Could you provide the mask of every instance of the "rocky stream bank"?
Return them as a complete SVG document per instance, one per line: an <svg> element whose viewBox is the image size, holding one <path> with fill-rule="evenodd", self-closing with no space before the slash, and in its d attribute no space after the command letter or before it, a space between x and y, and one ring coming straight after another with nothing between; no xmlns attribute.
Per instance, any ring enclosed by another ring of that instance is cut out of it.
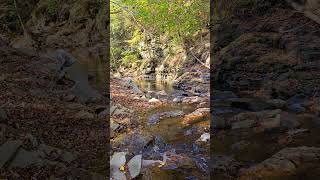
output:
<svg viewBox="0 0 320 180"><path fill-rule="evenodd" d="M237 15L232 17L227 24L220 23L213 28L212 49L214 56L214 61L212 69L212 90L211 99L213 106L212 116L211 153L211 164L212 170L211 179L260 179L265 180L290 179L316 179L320 177L319 171L320 165L319 152L320 148L319 139L319 73L319 58L320 46L319 24L296 11L288 3L276 1L262 1L256 8L260 8L257 13L253 7L243 7L244 14L239 11Z"/></svg>
<svg viewBox="0 0 320 180"><path fill-rule="evenodd" d="M1 135L0 158L1 178L8 179L59 179L63 178L74 179L104 179L108 174L107 151L108 128L107 123L108 116L107 97L104 92L93 89L88 80L88 74L71 54L63 50L58 50L48 54L40 55L29 53L9 47L7 43L0 39L0 117Z"/></svg>
<svg viewBox="0 0 320 180"><path fill-rule="evenodd" d="M199 78L200 83L207 87L207 93L192 93L185 90L175 88L171 85L155 81L136 80L131 78L127 78L111 77L111 97L112 95L110 114L111 112L111 137L112 155L110 164L111 168L111 176L115 179L130 179L134 178L141 179L207 179L209 172L209 158L210 136L209 132L210 126L210 115L208 90L209 84L209 78Z"/></svg>

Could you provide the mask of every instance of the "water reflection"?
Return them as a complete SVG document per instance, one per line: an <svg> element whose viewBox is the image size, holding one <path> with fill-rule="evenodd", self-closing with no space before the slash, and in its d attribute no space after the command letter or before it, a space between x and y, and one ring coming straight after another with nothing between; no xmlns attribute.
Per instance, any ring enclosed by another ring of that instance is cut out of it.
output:
<svg viewBox="0 0 320 180"><path fill-rule="evenodd" d="M145 79L136 79L135 82L139 87L141 89L145 91L161 91L163 90L168 93L173 93L175 89L174 88L171 82L161 81L157 80Z"/></svg>
<svg viewBox="0 0 320 180"><path fill-rule="evenodd" d="M107 74L107 63L103 60L106 58L102 55L98 53L89 52L88 50L84 50L80 49L78 50L74 50L72 53L76 58L79 63L84 66L87 70L90 81L90 84L97 89L101 89L107 86Z"/></svg>

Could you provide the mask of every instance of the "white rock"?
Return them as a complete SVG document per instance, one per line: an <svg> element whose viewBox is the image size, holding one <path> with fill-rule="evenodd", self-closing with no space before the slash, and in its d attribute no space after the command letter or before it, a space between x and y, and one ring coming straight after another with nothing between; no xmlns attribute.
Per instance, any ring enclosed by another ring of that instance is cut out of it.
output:
<svg viewBox="0 0 320 180"><path fill-rule="evenodd" d="M133 179L139 175L141 170L142 160L142 155L137 155L135 156L129 161L127 165L128 167L131 178Z"/></svg>
<svg viewBox="0 0 320 180"><path fill-rule="evenodd" d="M125 165L126 161L126 157L125 157L127 153L125 152L117 152L115 153L114 153L110 161L110 167L114 167L119 169L120 167Z"/></svg>
<svg viewBox="0 0 320 180"><path fill-rule="evenodd" d="M210 140L210 134L209 133L205 133L201 135L201 137L197 140L199 141L206 142Z"/></svg>
<svg viewBox="0 0 320 180"><path fill-rule="evenodd" d="M114 153L110 161L111 177L111 179L116 180L126 180L126 177L124 173L120 171L120 167L124 166L126 162L126 157L125 157L127 153L125 152L117 152L115 153Z"/></svg>
<svg viewBox="0 0 320 180"><path fill-rule="evenodd" d="M151 103L156 103L161 102L159 99L153 98L148 101Z"/></svg>

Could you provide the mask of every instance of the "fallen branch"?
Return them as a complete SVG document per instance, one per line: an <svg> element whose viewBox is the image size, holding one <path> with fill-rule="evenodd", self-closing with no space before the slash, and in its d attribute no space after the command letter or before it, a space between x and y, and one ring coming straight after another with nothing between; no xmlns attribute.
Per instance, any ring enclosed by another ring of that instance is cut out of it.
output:
<svg viewBox="0 0 320 180"><path fill-rule="evenodd" d="M194 55L192 51L190 51L192 56L202 65L207 68L209 69L211 68L204 63L198 58Z"/></svg>

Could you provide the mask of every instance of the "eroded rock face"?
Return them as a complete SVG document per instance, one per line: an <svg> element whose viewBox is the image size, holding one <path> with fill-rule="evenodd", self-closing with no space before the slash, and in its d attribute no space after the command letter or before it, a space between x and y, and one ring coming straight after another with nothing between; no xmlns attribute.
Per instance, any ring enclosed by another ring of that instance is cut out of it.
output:
<svg viewBox="0 0 320 180"><path fill-rule="evenodd" d="M319 159L320 152L320 148L313 147L309 147L301 146L303 147L290 148L286 148L280 151L274 155L270 158L246 170L242 171L240 179L253 179L285 177L290 177L297 174L299 169L307 167L318 167L319 169L320 163L320 157Z"/></svg>
<svg viewBox="0 0 320 180"><path fill-rule="evenodd" d="M282 8L262 16L256 16L255 20L244 20L251 25L249 28L244 26L236 21L230 23L228 31L217 31L214 38L218 41L214 48L217 55L214 67L215 74L213 77L221 88L236 91L250 91L250 93L263 97L274 98L287 99L302 92L311 97L313 89L319 89L319 80L315 77L319 77L319 65L318 60L320 49L320 40L317 35L313 32L319 29L320 25L312 22L309 19L302 16L296 17L289 17L292 10ZM279 21L279 17L286 17L291 18L284 23ZM298 24L304 24L308 22L311 24L305 25L303 29L295 28ZM264 19L268 19L268 23L262 25L260 18ZM305 1L307 5L310 1ZM286 3L285 7L290 6Z"/></svg>

